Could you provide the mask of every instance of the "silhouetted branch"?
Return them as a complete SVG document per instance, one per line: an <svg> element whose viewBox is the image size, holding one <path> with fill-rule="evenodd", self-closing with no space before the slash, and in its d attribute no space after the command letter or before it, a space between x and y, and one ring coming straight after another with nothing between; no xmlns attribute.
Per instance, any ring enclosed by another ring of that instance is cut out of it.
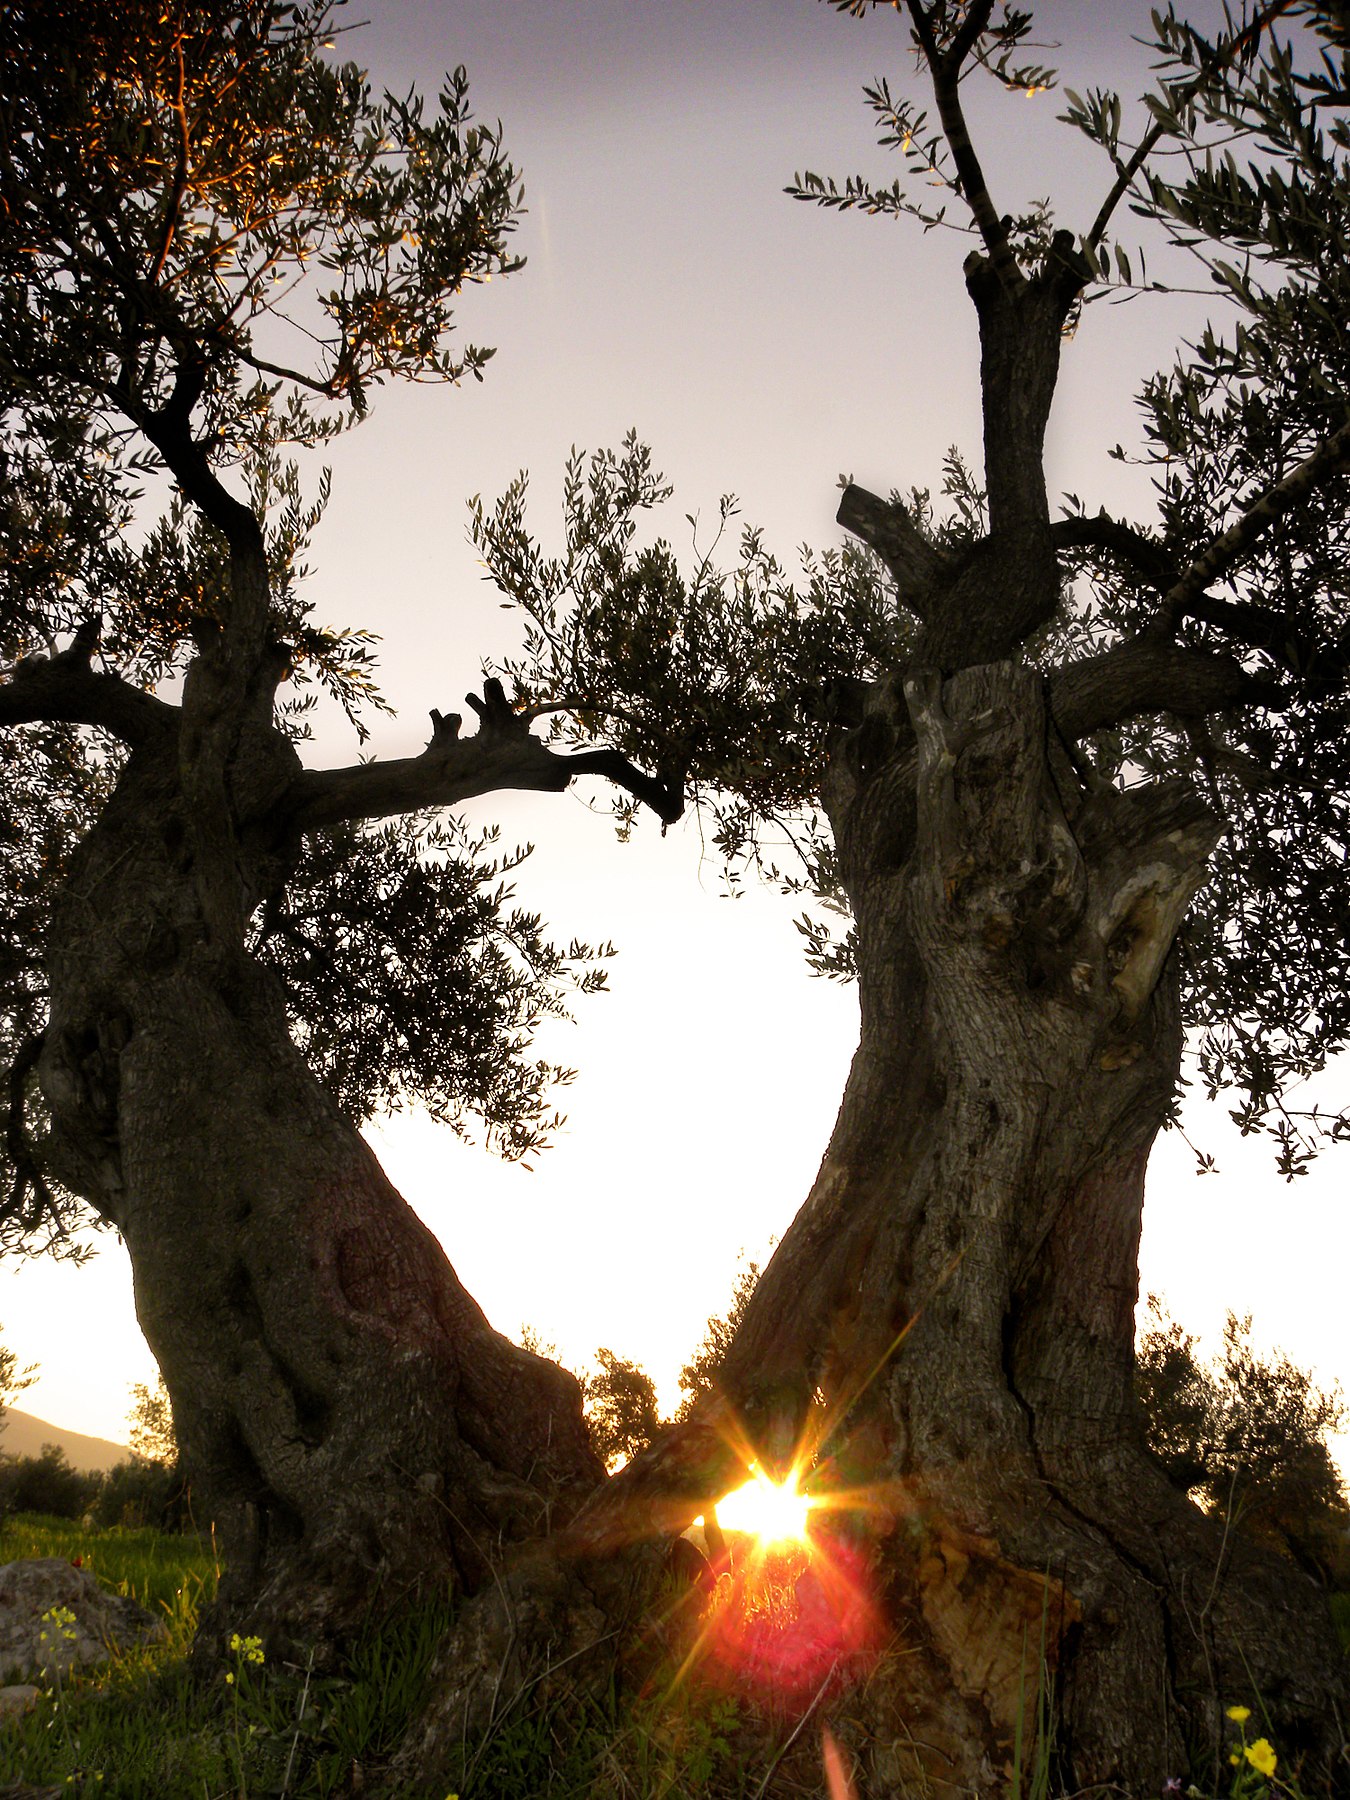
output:
<svg viewBox="0 0 1350 1800"><path fill-rule="evenodd" d="M835 520L880 556L896 581L903 602L923 619L922 596L945 566L946 559L921 533L902 504L886 501L851 482L844 490Z"/></svg>
<svg viewBox="0 0 1350 1800"><path fill-rule="evenodd" d="M1150 631L1055 671L1049 677L1049 705L1056 727L1069 742L1149 714L1170 713L1182 717L1202 717L1249 703L1274 708L1280 704L1281 692L1269 678L1251 675L1235 659L1181 647Z"/></svg>
<svg viewBox="0 0 1350 1800"><path fill-rule="evenodd" d="M1102 512L1090 517L1078 515L1054 521L1051 526L1051 537L1056 549L1093 548L1106 550L1129 565L1133 570L1161 592L1165 592L1177 582L1179 572L1175 562L1161 546L1126 524Z"/></svg>
<svg viewBox="0 0 1350 1800"><path fill-rule="evenodd" d="M603 749L565 756L552 751L530 733L528 717L512 709L498 680L487 680L481 697L470 693L465 700L481 721L476 735L460 738L458 716L432 713L433 739L421 756L385 762L369 762L342 769L302 772L288 796L290 822L299 830L319 829L344 821L381 818L429 808L454 805L481 794L507 789L546 792L562 792L577 775L592 774L610 780L655 812L664 823L673 823L683 812L682 785L645 774L614 749Z"/></svg>
<svg viewBox="0 0 1350 1800"><path fill-rule="evenodd" d="M1350 422L1326 439L1286 477L1271 486L1248 505L1239 520L1214 539L1164 595L1164 616L1170 623L1191 612L1209 584L1227 572L1293 506L1340 473L1350 469Z"/></svg>
<svg viewBox="0 0 1350 1800"><path fill-rule="evenodd" d="M90 662L99 637L99 620L85 620L68 647L53 658L29 657L16 665L11 679L0 687L0 726L49 721L63 721L101 727L132 746L177 726L178 710L111 673L94 673Z"/></svg>

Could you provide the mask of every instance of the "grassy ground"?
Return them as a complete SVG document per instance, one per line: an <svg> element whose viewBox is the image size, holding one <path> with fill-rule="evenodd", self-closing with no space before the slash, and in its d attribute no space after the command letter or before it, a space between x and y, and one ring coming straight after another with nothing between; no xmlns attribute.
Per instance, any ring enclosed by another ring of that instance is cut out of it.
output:
<svg viewBox="0 0 1350 1800"><path fill-rule="evenodd" d="M167 1638L160 1644L120 1655L104 1667L77 1674L50 1690L28 1715L0 1728L0 1786L19 1781L114 1800L257 1800L265 1796L301 1800L358 1793L366 1771L376 1772L421 1704L433 1649L449 1620L448 1607L430 1607L361 1645L344 1677L316 1678L303 1669L268 1666L245 1642L222 1677L204 1684L186 1658L199 1611L214 1595L218 1571L210 1542L126 1528L90 1532L64 1521L21 1516L0 1525L0 1562L28 1556L76 1557L111 1589L130 1596L167 1622Z"/></svg>
<svg viewBox="0 0 1350 1800"><path fill-rule="evenodd" d="M0 1787L19 1781L110 1800L320 1800L360 1795L374 1785L406 1727L422 1708L434 1648L450 1621L448 1605L430 1605L360 1644L342 1678L266 1663L248 1641L239 1644L229 1669L205 1682L189 1666L187 1653L199 1611L214 1595L218 1572L211 1542L132 1529L89 1531L65 1521L23 1517L0 1524L0 1562L32 1556L76 1557L110 1588L136 1599L168 1624L166 1640L56 1685L24 1718L0 1726ZM670 1668L655 1665L640 1697L622 1707L613 1696L561 1705L535 1692L511 1707L484 1744L465 1749L448 1785L462 1800L760 1800L771 1784L774 1797L821 1794L821 1734L816 1720L780 1715L713 1691L670 1682ZM1242 1800L1284 1800L1294 1789L1269 1787L1246 1765L1240 1772ZM1350 1594L1334 1600L1341 1635L1350 1649ZM1043 1782L1030 1781L1022 1799L1047 1791ZM446 1800L420 1791L406 1800Z"/></svg>
<svg viewBox="0 0 1350 1800"><path fill-rule="evenodd" d="M21 1517L0 1524L0 1562L31 1556L77 1557L103 1581L167 1620L167 1639L55 1686L23 1719L0 1726L0 1788L17 1781L112 1800L338 1800L373 1787L405 1729L423 1703L433 1651L451 1620L448 1606L430 1606L359 1645L343 1678L318 1677L303 1669L266 1663L243 1641L225 1675L203 1685L186 1658L199 1611L214 1595L218 1572L210 1543L126 1528L92 1532L60 1520ZM449 1788L464 1800L598 1800L752 1800L791 1733L791 1721L744 1720L725 1696L663 1698L659 1693L622 1713L613 1697L565 1705L527 1693L483 1744L464 1748ZM753 1730L754 1754L748 1754L745 1728ZM418 1792L407 1800L445 1800Z"/></svg>
<svg viewBox="0 0 1350 1800"><path fill-rule="evenodd" d="M199 1608L213 1597L219 1572L210 1538L164 1534L151 1529L115 1528L94 1530L68 1520L21 1515L0 1522L0 1563L45 1555L76 1559L111 1590L133 1598L157 1616L175 1617L186 1608L195 1620Z"/></svg>

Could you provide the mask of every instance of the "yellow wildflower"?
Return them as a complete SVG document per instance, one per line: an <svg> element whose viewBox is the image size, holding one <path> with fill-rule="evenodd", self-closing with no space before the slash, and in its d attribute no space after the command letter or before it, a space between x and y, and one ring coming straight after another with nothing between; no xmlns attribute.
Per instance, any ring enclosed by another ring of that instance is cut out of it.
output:
<svg viewBox="0 0 1350 1800"><path fill-rule="evenodd" d="M1274 1774L1277 1764L1277 1756L1269 1741L1264 1738L1260 1738L1245 1748L1245 1757L1262 1776L1269 1777Z"/></svg>
<svg viewBox="0 0 1350 1800"><path fill-rule="evenodd" d="M74 1612L63 1606L55 1606L43 1613L41 1622L54 1628L51 1634L46 1631L40 1632L40 1641L46 1643L54 1640L57 1634L69 1641L73 1641L76 1637Z"/></svg>
<svg viewBox="0 0 1350 1800"><path fill-rule="evenodd" d="M233 1685L235 1680L234 1672L230 1671L226 1671L224 1678L226 1684ZM1236 1757L1232 1760L1236 1761Z"/></svg>
<svg viewBox="0 0 1350 1800"><path fill-rule="evenodd" d="M1234 1705L1227 1708L1227 1717L1240 1725L1244 1724L1251 1716L1250 1708L1240 1705Z"/></svg>

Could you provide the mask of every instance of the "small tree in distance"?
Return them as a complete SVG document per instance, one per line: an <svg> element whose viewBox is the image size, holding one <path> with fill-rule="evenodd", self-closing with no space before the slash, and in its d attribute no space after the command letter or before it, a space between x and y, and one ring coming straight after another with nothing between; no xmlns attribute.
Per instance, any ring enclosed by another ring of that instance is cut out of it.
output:
<svg viewBox="0 0 1350 1800"><path fill-rule="evenodd" d="M750 1301L760 1274L759 1263L745 1260L742 1252L743 1267L738 1270L726 1312L708 1317L702 1340L680 1372L679 1384L684 1396L676 1415L677 1419L687 1419L699 1401L713 1395L725 1360Z"/></svg>
<svg viewBox="0 0 1350 1800"><path fill-rule="evenodd" d="M611 1469L649 1447L663 1426L653 1379L639 1363L619 1357L606 1347L595 1351L596 1369L582 1378L586 1417L594 1446ZM700 1400L714 1395L724 1360L759 1279L759 1263L745 1259L743 1250L726 1311L708 1317L702 1340L681 1369L678 1383L684 1394L674 1420L686 1420ZM527 1324L521 1327L518 1342L533 1354L558 1362L561 1354L555 1344L544 1342L536 1328Z"/></svg>
<svg viewBox="0 0 1350 1800"><path fill-rule="evenodd" d="M1250 1345L1251 1318L1227 1314L1222 1355L1207 1368L1195 1356L1196 1340L1170 1318L1154 1295L1148 1301L1154 1322L1139 1340L1136 1383L1147 1419L1148 1443L1171 1479L1233 1528L1270 1543L1321 1580L1340 1583L1350 1577L1350 1502L1327 1445L1327 1437L1344 1423L1345 1405L1339 1390L1323 1392L1281 1352L1261 1358Z"/></svg>
<svg viewBox="0 0 1350 1800"><path fill-rule="evenodd" d="M80 1519L96 1499L103 1481L98 1474L73 1468L63 1448L53 1443L42 1444L39 1454L5 1459L0 1465L0 1512L24 1512L68 1519Z"/></svg>
<svg viewBox="0 0 1350 1800"><path fill-rule="evenodd" d="M169 1466L177 1463L179 1454L171 1400L163 1376L159 1373L153 1390L144 1383L133 1384L131 1390L133 1405L128 1415L131 1428L129 1434L130 1447L136 1456L145 1460Z"/></svg>
<svg viewBox="0 0 1350 1800"><path fill-rule="evenodd" d="M0 1434L5 1430L5 1415L14 1397L32 1385L37 1378L40 1366L32 1364L20 1371L16 1353L7 1346L0 1344Z"/></svg>
<svg viewBox="0 0 1350 1800"><path fill-rule="evenodd" d="M602 1347L595 1352L597 1370L584 1380L585 1410L593 1444L608 1468L613 1468L651 1446L662 1427L654 1382L644 1369Z"/></svg>

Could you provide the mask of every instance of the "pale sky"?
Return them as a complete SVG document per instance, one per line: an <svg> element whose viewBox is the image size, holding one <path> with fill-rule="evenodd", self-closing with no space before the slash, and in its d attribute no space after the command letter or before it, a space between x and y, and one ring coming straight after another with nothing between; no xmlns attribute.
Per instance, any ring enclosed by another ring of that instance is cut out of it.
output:
<svg viewBox="0 0 1350 1800"><path fill-rule="evenodd" d="M634 425L677 488L664 530L683 546L686 512L711 520L728 490L782 558L841 539L833 520L841 471L876 490L938 484L943 450L954 442L978 460L975 325L960 279L962 237L800 206L780 192L795 172L900 174L873 141L861 84L882 73L900 90L910 78L905 29L888 9L854 22L811 0L370 0L350 13L371 23L343 41L379 86L435 88L443 69L464 62L479 115L502 120L529 207L517 238L528 268L466 297L463 336L499 347L481 386L382 393L366 426L331 449L335 496L311 558L320 619L383 632L383 684L400 718L373 722L376 753L403 756L427 741L427 709L458 710L483 658L512 650L520 626L483 581L464 532L468 495L493 496L528 466L537 530L554 532L567 449L613 444ZM672 1405L678 1368L729 1295L740 1247L761 1260L805 1196L830 1131L857 1033L854 994L808 977L788 901L760 891L729 901L693 818L665 837L646 825L626 848L577 793L560 797L489 796L471 814L538 848L516 885L561 939L612 937L611 994L580 1001L575 1025L551 1030L544 1052L578 1067L558 1144L527 1174L407 1113L369 1132L392 1178L433 1229L494 1324L513 1337L527 1321L576 1366L603 1345L645 1364ZM1141 1282L1213 1350L1230 1306L1321 1381L1350 1383L1345 1287L1350 1241L1342 1150L1288 1186L1262 1143L1237 1139L1221 1106L1191 1102L1185 1128L1220 1164L1202 1180L1178 1136L1164 1139L1150 1167ZM71 1429L122 1439L130 1384L155 1374L134 1315L126 1254L110 1236L83 1270L32 1263L0 1267L3 1341L43 1371L22 1407ZM1200 316L1194 298L1091 305L1067 354L1050 441L1051 487L1124 511L1147 495L1142 477L1105 454L1137 440L1132 394ZM1000 212L1052 193L1064 225L1085 227L1108 180L1090 147L1054 122L1058 96L979 98L970 90L978 141ZM1060 0L1036 11L1065 85L1115 84L1136 94L1146 59L1127 34L1147 29L1147 5L1076 6ZM354 746L333 728L309 752L312 761L350 761ZM1324 1099L1344 1099L1346 1082L1327 1080Z"/></svg>

